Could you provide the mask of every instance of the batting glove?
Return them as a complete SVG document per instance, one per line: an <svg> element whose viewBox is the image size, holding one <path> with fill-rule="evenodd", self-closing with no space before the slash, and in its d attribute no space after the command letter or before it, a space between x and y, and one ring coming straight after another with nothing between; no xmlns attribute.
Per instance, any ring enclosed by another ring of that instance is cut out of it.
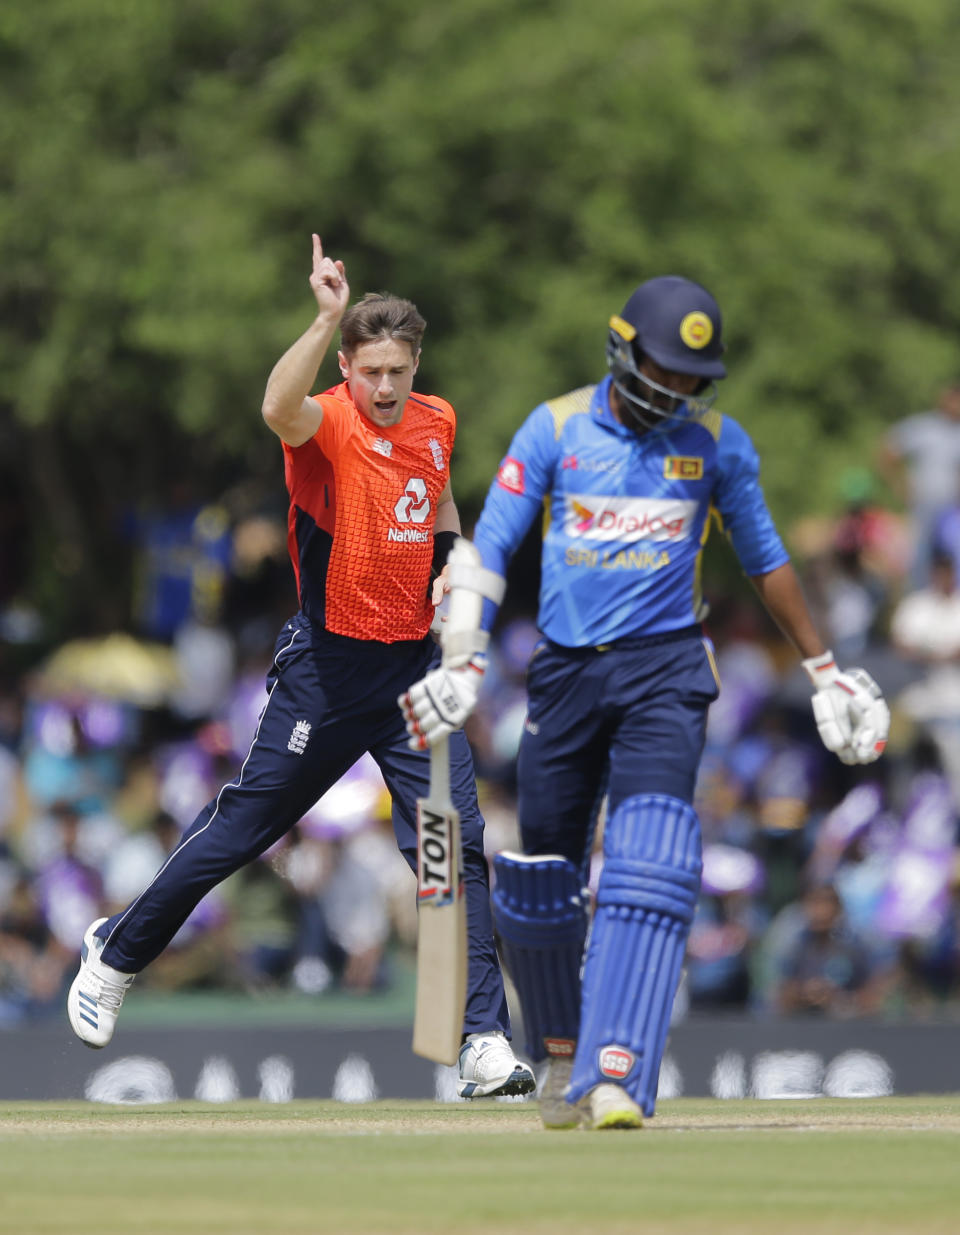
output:
<svg viewBox="0 0 960 1235"><path fill-rule="evenodd" d="M467 663L455 668L441 666L433 670L398 699L410 737L408 744L413 750L424 750L461 727L475 708L487 663L486 655L476 652Z"/></svg>
<svg viewBox="0 0 960 1235"><path fill-rule="evenodd" d="M812 706L820 737L826 747L848 765L870 763L877 759L884 750L890 726L890 713L879 687L870 674L860 667L840 672L830 651L820 656L803 660L802 665L814 688Z"/></svg>

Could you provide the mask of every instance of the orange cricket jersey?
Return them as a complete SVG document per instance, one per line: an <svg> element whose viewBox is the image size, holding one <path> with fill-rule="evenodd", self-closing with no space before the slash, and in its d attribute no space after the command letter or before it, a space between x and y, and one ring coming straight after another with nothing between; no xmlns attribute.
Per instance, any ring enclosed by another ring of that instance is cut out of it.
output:
<svg viewBox="0 0 960 1235"><path fill-rule="evenodd" d="M315 397L323 408L323 420L314 437L296 448L284 443L285 477L289 495L288 546L296 578L301 609L311 622L341 635L389 643L425 637L434 615L429 593L434 525L439 497L447 483L456 426L454 408L439 398L411 393L398 424L382 429L361 415L353 402L345 382Z"/></svg>

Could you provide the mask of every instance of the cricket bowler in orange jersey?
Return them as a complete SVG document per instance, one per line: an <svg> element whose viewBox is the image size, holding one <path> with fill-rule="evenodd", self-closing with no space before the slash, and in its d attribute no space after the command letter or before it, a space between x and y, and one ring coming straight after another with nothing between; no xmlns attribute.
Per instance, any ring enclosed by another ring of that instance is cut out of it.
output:
<svg viewBox="0 0 960 1235"><path fill-rule="evenodd" d="M315 234L310 282L317 305L316 319L276 364L267 382L261 413L281 441L289 499L288 544L298 590L300 610L282 629L267 679L268 699L241 770L199 814L145 891L121 912L91 924L83 939L80 970L67 998L73 1031L88 1045L101 1048L111 1039L124 994L135 976L162 952L204 894L280 839L367 750L375 757L391 793L395 834L403 857L416 869L416 799L428 795L429 754L411 750L395 699L439 662L440 652L430 633L447 554L460 528L448 475L457 419L447 401L412 393L425 323L411 301L371 293L348 309L349 289L343 264L326 257ZM532 1070L513 1056L503 983L493 939L487 872L471 754L462 731L450 738L451 797L460 815L469 942L468 990L458 1091L464 1097L523 1094L536 1087ZM309 395L337 329L342 383L320 395Z"/></svg>

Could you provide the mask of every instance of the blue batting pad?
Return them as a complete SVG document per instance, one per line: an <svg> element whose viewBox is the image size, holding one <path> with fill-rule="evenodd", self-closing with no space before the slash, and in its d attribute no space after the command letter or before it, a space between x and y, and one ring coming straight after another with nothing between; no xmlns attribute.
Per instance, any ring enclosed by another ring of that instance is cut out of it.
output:
<svg viewBox="0 0 960 1235"><path fill-rule="evenodd" d="M598 1083L621 1084L649 1117L654 1111L659 1073L675 994L679 984L686 943L697 900L702 863L699 819L689 803L664 795L636 795L625 800L607 822L604 835L604 862L584 969L580 1033L567 1100L576 1102Z"/></svg>
<svg viewBox="0 0 960 1235"><path fill-rule="evenodd" d="M496 879L492 897L494 923L499 934L504 962L513 980L520 1001L528 1054L536 1062L548 1055L570 1056L574 1051L580 1016L580 972L587 923L586 900L575 866L568 859L557 856L528 857L505 851L495 856L494 867Z"/></svg>

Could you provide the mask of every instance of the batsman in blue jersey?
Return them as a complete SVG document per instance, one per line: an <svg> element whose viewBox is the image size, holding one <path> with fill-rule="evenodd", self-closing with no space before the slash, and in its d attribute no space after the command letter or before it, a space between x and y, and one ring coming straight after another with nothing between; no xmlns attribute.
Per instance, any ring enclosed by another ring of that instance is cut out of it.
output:
<svg viewBox="0 0 960 1235"><path fill-rule="evenodd" d="M507 565L535 518L546 508L538 623L542 636L528 669L528 712L518 758L518 811L523 854L504 852L495 858L494 918L519 998L531 1057L549 1060L539 1106L546 1127L633 1128L654 1111L660 1065L700 882L702 837L692 802L709 706L721 690L712 649L701 628L700 560L712 519L724 529L767 610L799 652L813 687L813 709L822 741L846 763L869 763L883 752L890 714L875 681L861 668L840 672L814 626L796 575L763 499L756 451L743 427L714 408L716 381L724 377L721 311L710 292L688 279L669 275L644 282L611 320L604 380L538 405L518 430L488 494L472 545L461 540L450 560L451 608L443 639L443 662L400 699L413 745L426 746L463 724L476 702ZM584 880L595 820L605 795L604 860L589 937Z"/></svg>

